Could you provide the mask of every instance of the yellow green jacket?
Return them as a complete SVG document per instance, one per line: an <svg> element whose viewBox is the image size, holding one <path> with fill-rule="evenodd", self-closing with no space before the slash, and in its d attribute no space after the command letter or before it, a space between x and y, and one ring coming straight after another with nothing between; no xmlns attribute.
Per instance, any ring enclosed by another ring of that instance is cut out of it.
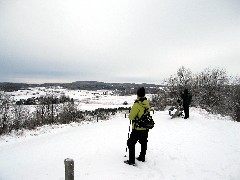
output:
<svg viewBox="0 0 240 180"><path fill-rule="evenodd" d="M132 122L132 129L141 130L146 130L146 128L143 128L135 127L135 121L139 120L144 113L145 107L150 113L150 108L149 101L145 98L141 98L138 100L136 100L132 107L130 111L129 118Z"/></svg>

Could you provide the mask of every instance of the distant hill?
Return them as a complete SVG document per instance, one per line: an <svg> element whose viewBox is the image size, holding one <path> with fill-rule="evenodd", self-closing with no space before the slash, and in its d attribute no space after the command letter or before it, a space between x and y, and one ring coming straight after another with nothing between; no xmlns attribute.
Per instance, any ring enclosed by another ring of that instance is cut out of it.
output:
<svg viewBox="0 0 240 180"><path fill-rule="evenodd" d="M0 82L0 90L7 91L9 92L18 90L22 89L26 89L32 87L46 87L59 86L68 89L77 90L75 89L84 90L103 90L101 89L110 90L121 90L119 91L126 90L135 89L141 87L149 88L154 89L161 87L163 87L163 85L159 85L143 83L142 84L130 83L109 83L94 81L74 81L76 82L68 83L50 83L36 84L18 83L4 82Z"/></svg>
<svg viewBox="0 0 240 180"><path fill-rule="evenodd" d="M7 92L16 91L21 89L25 89L31 87L32 87L32 85L24 83L18 83L4 82L0 82L0 90L7 91Z"/></svg>

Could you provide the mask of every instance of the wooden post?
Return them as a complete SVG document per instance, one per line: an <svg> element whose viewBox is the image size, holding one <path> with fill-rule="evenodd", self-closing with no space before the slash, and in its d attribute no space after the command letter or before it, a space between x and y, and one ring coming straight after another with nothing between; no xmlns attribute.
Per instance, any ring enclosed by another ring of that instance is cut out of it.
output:
<svg viewBox="0 0 240 180"><path fill-rule="evenodd" d="M74 180L74 161L75 160L71 159L68 158L64 160L65 168L65 180Z"/></svg>
<svg viewBox="0 0 240 180"><path fill-rule="evenodd" d="M98 115L97 117L97 123L98 121Z"/></svg>
<svg viewBox="0 0 240 180"><path fill-rule="evenodd" d="M125 114L125 118L127 118L127 117L130 112L130 110L124 110Z"/></svg>

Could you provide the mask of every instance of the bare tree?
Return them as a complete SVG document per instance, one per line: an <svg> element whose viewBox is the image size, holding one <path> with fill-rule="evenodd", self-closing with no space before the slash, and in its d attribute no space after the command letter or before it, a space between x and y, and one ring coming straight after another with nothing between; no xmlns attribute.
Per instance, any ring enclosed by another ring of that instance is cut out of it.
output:
<svg viewBox="0 0 240 180"><path fill-rule="evenodd" d="M224 89L228 88L229 79L225 70L221 69L212 69L208 68L198 75L197 82L196 81L197 86L196 88L198 92L198 96L196 98L198 101L200 106L210 111L221 111L221 108L224 104L227 99L226 100L226 95L227 91Z"/></svg>
<svg viewBox="0 0 240 180"><path fill-rule="evenodd" d="M167 82L167 86L169 93L170 98L172 98L174 102L175 101L179 98L182 91L186 88L188 88L190 90L192 89L193 83L193 75L190 69L188 69L182 66L182 67L178 69L177 74L170 76L170 78L166 80Z"/></svg>
<svg viewBox="0 0 240 180"><path fill-rule="evenodd" d="M10 132L9 131L9 127L8 125L10 117L11 104L10 100L10 96L5 93L6 92L0 91L0 135L6 133Z"/></svg>

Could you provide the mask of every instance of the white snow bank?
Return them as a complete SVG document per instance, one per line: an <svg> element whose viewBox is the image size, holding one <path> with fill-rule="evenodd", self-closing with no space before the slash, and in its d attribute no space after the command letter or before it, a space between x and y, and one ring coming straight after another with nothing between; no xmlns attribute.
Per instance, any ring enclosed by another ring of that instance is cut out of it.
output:
<svg viewBox="0 0 240 180"><path fill-rule="evenodd" d="M125 152L129 120L124 118L124 114L119 114L108 121L102 121L98 123L80 125L64 126L36 136L27 136L18 138L14 140L6 138L0 141L0 180L14 180L18 179L31 180L64 180L64 158L72 158L75 162L75 179L89 179L93 180L98 179L129 180L133 179L144 180L149 179L160 180L239 180L240 176L239 166L240 168L240 123L222 119L218 120L216 116L209 115L200 110L191 108L190 111L190 119L185 120L181 118L170 119L168 111L156 112L153 116L157 125L149 133L149 138L148 149L145 163L137 162L137 167L130 166L123 163ZM140 145L136 144L136 157L140 150Z"/></svg>

